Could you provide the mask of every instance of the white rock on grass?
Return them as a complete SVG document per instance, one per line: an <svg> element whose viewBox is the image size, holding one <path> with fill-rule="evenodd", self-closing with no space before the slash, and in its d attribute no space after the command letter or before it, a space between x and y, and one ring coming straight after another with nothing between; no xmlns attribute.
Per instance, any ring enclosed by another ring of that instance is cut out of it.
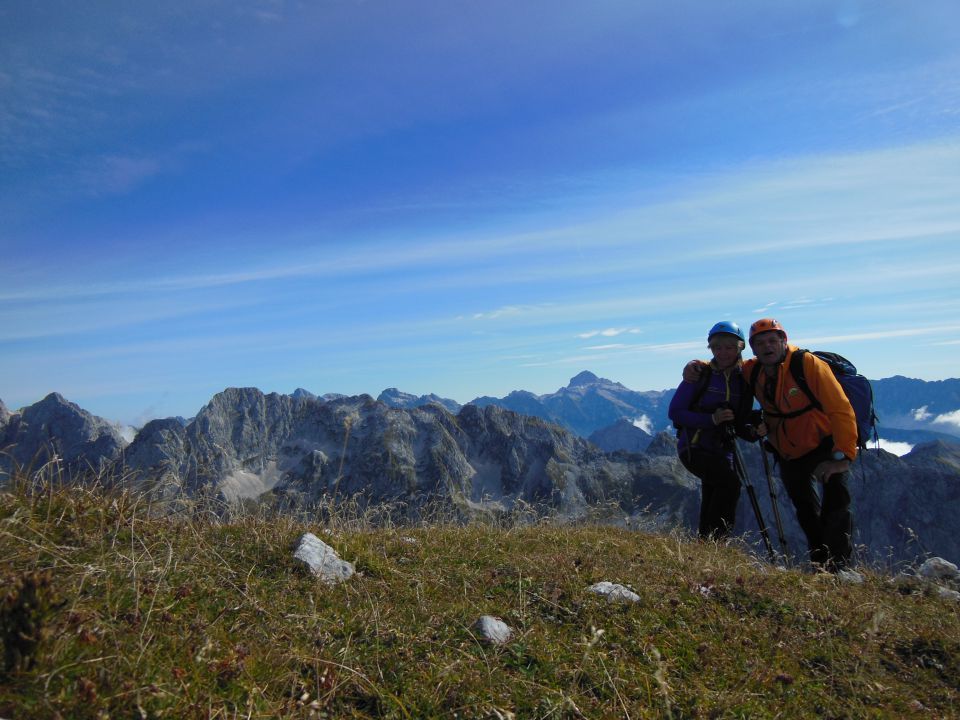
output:
<svg viewBox="0 0 960 720"><path fill-rule="evenodd" d="M937 593L940 598L949 600L960 601L960 592L941 586L937 585L936 588Z"/></svg>
<svg viewBox="0 0 960 720"><path fill-rule="evenodd" d="M960 572L956 565L940 557L933 557L926 560L919 569L918 574L923 577L931 579L941 579L960 580Z"/></svg>
<svg viewBox="0 0 960 720"><path fill-rule="evenodd" d="M477 620L474 626L484 640L489 643L498 645L503 644L509 641L513 634L513 630L499 618L488 615L483 615Z"/></svg>
<svg viewBox="0 0 960 720"><path fill-rule="evenodd" d="M863 584L865 580L863 574L851 569L842 569L835 574L838 581L849 584Z"/></svg>
<svg viewBox="0 0 960 720"><path fill-rule="evenodd" d="M322 581L331 585L349 579L356 571L352 564L339 558L334 549L311 533L305 533L298 541L293 557L305 564L311 573Z"/></svg>
<svg viewBox="0 0 960 720"><path fill-rule="evenodd" d="M634 592L622 585L613 583L607 581L603 581L590 586L586 591L604 596L611 602L615 601L635 603L640 601L640 597Z"/></svg>

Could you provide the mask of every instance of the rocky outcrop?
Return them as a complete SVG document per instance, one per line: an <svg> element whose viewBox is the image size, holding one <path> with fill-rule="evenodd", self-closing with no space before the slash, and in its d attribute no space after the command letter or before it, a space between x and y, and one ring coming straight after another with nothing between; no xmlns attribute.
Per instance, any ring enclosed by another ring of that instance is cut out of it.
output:
<svg viewBox="0 0 960 720"><path fill-rule="evenodd" d="M127 467L137 473L142 483L162 482L166 487L176 487L190 495L213 494L229 499L258 496L273 486L280 477L279 466L283 463L282 448L291 434L297 418L296 409L308 405L323 405L322 401L273 393L266 395L254 388L230 388L216 395L185 428L171 420L152 421L140 431L126 453Z"/></svg>
<svg viewBox="0 0 960 720"><path fill-rule="evenodd" d="M20 413L8 414L0 429L0 481L14 468L37 470L56 458L57 467L49 469L57 479L69 480L75 477L100 477L120 456L125 443L117 427L103 419L93 415L56 393L51 393L42 400L25 408Z"/></svg>
<svg viewBox="0 0 960 720"><path fill-rule="evenodd" d="M957 513L960 508L960 443L937 441L915 447L912 452L902 457L875 450L868 451L854 465L851 481L858 540L882 556L882 549L889 546L896 549L893 555L899 560L922 556L930 553L953 557L958 556L958 541L955 529Z"/></svg>

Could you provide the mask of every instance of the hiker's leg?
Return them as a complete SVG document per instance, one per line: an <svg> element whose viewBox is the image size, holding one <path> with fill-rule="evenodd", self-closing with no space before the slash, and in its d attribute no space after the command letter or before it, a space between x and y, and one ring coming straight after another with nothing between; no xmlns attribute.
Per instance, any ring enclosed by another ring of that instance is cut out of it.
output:
<svg viewBox="0 0 960 720"><path fill-rule="evenodd" d="M809 461L808 456L795 460L781 460L781 478L795 509L798 521L807 539L811 562L821 564L827 560L828 554L824 545L821 521L821 501L817 494L812 476L812 471L816 464Z"/></svg>
<svg viewBox="0 0 960 720"><path fill-rule="evenodd" d="M701 502L698 529L698 535L704 539L719 539L727 536L733 527L740 488L740 479L733 467L732 458L694 450L681 456L681 460L684 466L701 480Z"/></svg>
<svg viewBox="0 0 960 720"><path fill-rule="evenodd" d="M700 522L697 526L697 535L704 540L708 539L713 528L710 523L710 504L713 500L714 487L705 480L700 479Z"/></svg>
<svg viewBox="0 0 960 720"><path fill-rule="evenodd" d="M712 475L713 483L713 490L710 505L709 515L713 534L718 539L727 537L733 529L741 485L741 481L733 465L733 461L731 457L718 458Z"/></svg>
<svg viewBox="0 0 960 720"><path fill-rule="evenodd" d="M832 570L840 570L848 565L852 552L852 514L850 509L851 501L848 482L849 472L832 475L824 485L821 521L823 532L823 540L829 549L828 566Z"/></svg>
<svg viewBox="0 0 960 720"><path fill-rule="evenodd" d="M704 453L694 450L688 450L680 455L681 462L688 471L700 479L701 483L701 499L698 522L698 536L702 539L707 539L710 535L709 509L714 487L708 482L708 465Z"/></svg>

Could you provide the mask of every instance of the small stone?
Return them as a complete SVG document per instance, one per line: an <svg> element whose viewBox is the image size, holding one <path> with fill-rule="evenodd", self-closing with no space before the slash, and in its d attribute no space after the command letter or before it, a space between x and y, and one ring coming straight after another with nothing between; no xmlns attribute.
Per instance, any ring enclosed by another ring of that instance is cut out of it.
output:
<svg viewBox="0 0 960 720"><path fill-rule="evenodd" d="M509 641L513 634L512 629L508 626L499 618L488 615L484 615L477 620L474 626L485 641L489 643L499 645L504 644Z"/></svg>
<svg viewBox="0 0 960 720"><path fill-rule="evenodd" d="M851 569L845 569L837 572L835 576L840 582L850 584L863 584L865 579L863 574Z"/></svg>
<svg viewBox="0 0 960 720"><path fill-rule="evenodd" d="M944 599L951 600L960 601L960 592L941 586L937 585L936 588L938 597Z"/></svg>
<svg viewBox="0 0 960 720"><path fill-rule="evenodd" d="M639 595L622 585L613 583L607 581L603 581L590 586L586 591L604 596L611 602L615 601L635 603L640 601Z"/></svg>
<svg viewBox="0 0 960 720"><path fill-rule="evenodd" d="M960 572L956 565L940 557L933 557L926 560L919 569L918 574L925 578L936 579L960 579Z"/></svg>
<svg viewBox="0 0 960 720"><path fill-rule="evenodd" d="M324 582L332 585L350 578L355 572L354 566L350 563L340 559L332 547L328 545L311 533L305 533L299 540L293 557L305 564L312 574Z"/></svg>

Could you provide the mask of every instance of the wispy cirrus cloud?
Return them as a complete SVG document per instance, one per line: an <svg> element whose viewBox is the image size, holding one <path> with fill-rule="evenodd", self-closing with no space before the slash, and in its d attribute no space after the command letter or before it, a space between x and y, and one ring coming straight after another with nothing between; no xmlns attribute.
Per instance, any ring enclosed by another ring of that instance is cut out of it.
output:
<svg viewBox="0 0 960 720"><path fill-rule="evenodd" d="M501 307L491 311L474 313L471 319L478 320L492 320L504 318L513 318L533 314L540 313L552 307L552 303L544 303L542 304L520 305L509 305Z"/></svg>
<svg viewBox="0 0 960 720"><path fill-rule="evenodd" d="M167 165L165 161L155 157L124 155L107 155L92 159L78 170L75 177L76 183L86 194L95 197L101 197L107 195L123 195L128 194L150 179L163 173Z"/></svg>
<svg viewBox="0 0 960 720"><path fill-rule="evenodd" d="M869 332L815 337L805 337L801 340L806 343L828 345L834 343L857 341L878 340L932 335L944 333L960 332L960 324L947 324L922 327L913 327L893 328Z"/></svg>
<svg viewBox="0 0 960 720"><path fill-rule="evenodd" d="M588 339L598 336L605 337L615 337L624 334L639 334L643 332L641 328L618 328L609 328L598 330L592 330L577 334L577 338Z"/></svg>

